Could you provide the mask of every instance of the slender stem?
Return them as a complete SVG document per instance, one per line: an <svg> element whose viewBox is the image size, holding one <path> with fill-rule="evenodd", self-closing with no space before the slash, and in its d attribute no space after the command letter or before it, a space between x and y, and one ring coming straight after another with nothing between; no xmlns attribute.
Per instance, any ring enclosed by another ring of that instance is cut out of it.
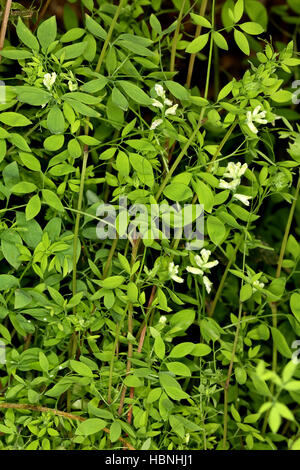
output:
<svg viewBox="0 0 300 470"><path fill-rule="evenodd" d="M103 278L104 280L107 276L111 263L114 253L116 249L119 237L117 235L112 244L110 250L105 266L103 272Z"/></svg>
<svg viewBox="0 0 300 470"><path fill-rule="evenodd" d="M72 420L81 422L86 421L87 418L62 411L46 407L27 404L11 403L6 403L0 402L0 408L5 409L13 409L28 410L40 412L51 413L55 415L61 416L67 419L71 419ZM124 444L127 448L131 450L136 450L133 446L120 436L118 440ZM110 430L106 427L101 430L109 434Z"/></svg>
<svg viewBox="0 0 300 470"><path fill-rule="evenodd" d="M128 307L128 332L132 337L133 329L133 306L132 302L129 302ZM131 360L133 349L133 345L131 340L129 338L128 343L127 362L126 371L126 375L130 374L131 364ZM137 255L139 246L139 242L140 238L136 239L138 240L134 240L133 245L131 260L131 267L133 266L136 260ZM127 387L123 385L118 412L119 415L121 415L123 409L126 391ZM134 279L134 274L130 276L131 283Z"/></svg>
<svg viewBox="0 0 300 470"><path fill-rule="evenodd" d="M190 88L193 73L194 65L196 57L196 54L191 54L189 62L187 77L186 82L187 87ZM204 17L207 6L208 0L202 0L201 7L200 5L199 15ZM195 38L199 37L201 33L202 29L202 25L197 25L197 27L195 33Z"/></svg>
<svg viewBox="0 0 300 470"><path fill-rule="evenodd" d="M234 121L223 138L212 159L209 164L208 168L207 169L208 172L211 171L213 165L215 161L221 152L225 144L231 135L237 124L237 121Z"/></svg>
<svg viewBox="0 0 300 470"><path fill-rule="evenodd" d="M226 447L227 440L228 420L228 392L233 366L236 351L237 347L239 334L240 330L242 311L242 302L240 302L239 307L238 323L237 324L235 335L233 347L231 358L228 371L227 377L224 388L224 416L223 439L223 449L227 448Z"/></svg>
<svg viewBox="0 0 300 470"><path fill-rule="evenodd" d="M98 74L99 73L104 59L105 57L106 51L114 29L116 25L119 16L122 8L124 4L127 0L120 0L118 7L113 18L106 38L101 51L97 65L95 70Z"/></svg>
<svg viewBox="0 0 300 470"><path fill-rule="evenodd" d="M3 48L6 35L7 27L10 14L11 7L12 3L12 0L7 0L4 12L1 28L0 35L0 52ZM2 56L0 54L0 63L1 61Z"/></svg>
<svg viewBox="0 0 300 470"><path fill-rule="evenodd" d="M233 253L231 257L230 257L224 272L221 279L220 283L213 301L211 308L208 313L208 316L211 317L213 316L215 309L220 297L226 279L230 268L236 257L237 252L240 246L242 241L242 236L239 241L237 243Z"/></svg>
<svg viewBox="0 0 300 470"><path fill-rule="evenodd" d="M180 29L182 19L184 11L186 0L183 0L177 22L176 28L174 34L172 45L171 55L170 62L170 71L174 73L175 67L175 62L177 46Z"/></svg>
<svg viewBox="0 0 300 470"><path fill-rule="evenodd" d="M36 24L34 25L33 32L36 30L39 25L40 21L42 20L46 13L52 1L53 0L46 0L46 2L38 17Z"/></svg>

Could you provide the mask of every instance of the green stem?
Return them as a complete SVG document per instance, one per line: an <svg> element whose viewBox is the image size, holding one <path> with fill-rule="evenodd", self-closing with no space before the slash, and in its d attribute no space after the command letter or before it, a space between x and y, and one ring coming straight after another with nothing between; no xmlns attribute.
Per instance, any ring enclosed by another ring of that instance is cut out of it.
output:
<svg viewBox="0 0 300 470"><path fill-rule="evenodd" d="M177 22L176 28L174 34L172 45L171 55L170 62L170 71L174 73L175 67L175 62L177 46L180 29L182 19L184 11L186 0L183 0Z"/></svg>
<svg viewBox="0 0 300 470"><path fill-rule="evenodd" d="M214 312L224 286L225 281L227 277L229 270L236 257L237 252L240 246L242 241L242 236L239 241L237 243L233 253L232 253L231 257L230 257L224 272L221 279L219 286L213 301L212 306L208 314L210 318L211 317L213 316Z"/></svg>
<svg viewBox="0 0 300 470"><path fill-rule="evenodd" d="M189 64L187 76L186 84L189 89L190 87L193 73L194 65L196 57L196 54L191 54ZM199 15L204 17L207 6L208 0L202 0L201 6L199 11ZM198 25L197 26L195 34L195 38L199 37L201 33L202 29L202 26Z"/></svg>

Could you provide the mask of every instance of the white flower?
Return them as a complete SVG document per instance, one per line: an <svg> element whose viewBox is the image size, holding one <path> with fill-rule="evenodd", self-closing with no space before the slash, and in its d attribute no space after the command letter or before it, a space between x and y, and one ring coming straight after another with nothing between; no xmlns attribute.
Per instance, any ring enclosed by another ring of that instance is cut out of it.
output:
<svg viewBox="0 0 300 470"><path fill-rule="evenodd" d="M261 282L260 282L257 280L255 280L252 285L253 287L253 292L256 292L258 287L258 289L263 289L265 284Z"/></svg>
<svg viewBox="0 0 300 470"><path fill-rule="evenodd" d="M150 128L152 130L156 129L156 128L162 124L163 120L162 119L158 119L154 121L153 122Z"/></svg>
<svg viewBox="0 0 300 470"><path fill-rule="evenodd" d="M159 101L156 99L152 99L152 106L162 109L163 108L163 104Z"/></svg>
<svg viewBox="0 0 300 470"><path fill-rule="evenodd" d="M242 177L246 171L248 167L247 163L245 163L242 165L241 166L241 162L236 163L232 162L229 162L227 166L226 171L223 176L227 178L231 178L234 180Z"/></svg>
<svg viewBox="0 0 300 470"><path fill-rule="evenodd" d="M160 321L158 322L163 324L167 322L167 317L165 316L161 316L159 320Z"/></svg>
<svg viewBox="0 0 300 470"><path fill-rule="evenodd" d="M170 100L166 98L164 101L164 104L168 106L172 106L173 104L174 103Z"/></svg>
<svg viewBox="0 0 300 470"><path fill-rule="evenodd" d="M219 188L225 189L234 190L238 187L240 183L240 179L237 179L230 182L226 182L225 180L221 179L219 184Z"/></svg>
<svg viewBox="0 0 300 470"><path fill-rule="evenodd" d="M208 262L208 260L211 254L211 252L210 250L202 249L200 253L201 253L201 256L197 255L195 257L195 261L198 266L202 269L209 269L219 264L217 260L210 262Z"/></svg>
<svg viewBox="0 0 300 470"><path fill-rule="evenodd" d="M251 131L255 134L257 134L259 130L255 127L254 122L261 124L267 124L268 120L264 119L266 115L266 111L263 111L259 112L261 109L261 105L259 105L252 111L254 112L249 111L247 112L246 117L246 123Z"/></svg>
<svg viewBox="0 0 300 470"><path fill-rule="evenodd" d="M233 198L235 198L241 201L244 205L249 206L249 200L253 198L250 196L248 196L240 194L235 194L234 193Z"/></svg>
<svg viewBox="0 0 300 470"><path fill-rule="evenodd" d="M203 273L203 271L201 269L190 266L188 266L187 265L186 270L189 272L196 275L202 275Z"/></svg>
<svg viewBox="0 0 300 470"><path fill-rule="evenodd" d="M158 84L156 84L155 87L154 86L157 96L158 96L162 98L165 98L165 91L162 85Z"/></svg>
<svg viewBox="0 0 300 470"><path fill-rule="evenodd" d="M203 276L203 282L206 289L207 293L210 293L211 292L211 288L213 284L209 279L207 276Z"/></svg>
<svg viewBox="0 0 300 470"><path fill-rule="evenodd" d="M179 268L178 266L173 263L175 262L170 262L168 268L169 274L171 278L172 279L176 282L179 283L183 283L184 281L184 279L183 279L178 276L177 276Z"/></svg>
<svg viewBox="0 0 300 470"><path fill-rule="evenodd" d="M49 90L51 90L52 87L56 80L57 75L56 74L54 71L52 74L48 73L47 72L44 76L43 83L45 87Z"/></svg>
<svg viewBox="0 0 300 470"><path fill-rule="evenodd" d="M70 80L69 79L68 84L69 89L72 93L72 91L76 91L78 88L78 87L77 83L75 83Z"/></svg>
<svg viewBox="0 0 300 470"><path fill-rule="evenodd" d="M178 106L178 104L176 104L166 110L165 115L176 115L176 111Z"/></svg>

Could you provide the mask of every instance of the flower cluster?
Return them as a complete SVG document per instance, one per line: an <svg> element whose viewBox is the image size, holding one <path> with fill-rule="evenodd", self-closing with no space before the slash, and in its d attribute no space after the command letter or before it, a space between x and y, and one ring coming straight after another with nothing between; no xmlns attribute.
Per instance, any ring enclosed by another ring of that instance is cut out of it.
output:
<svg viewBox="0 0 300 470"><path fill-rule="evenodd" d="M48 73L44 74L43 79L43 85L50 91L52 88L57 78L57 75L54 71L52 74ZM73 73L71 71L69 75L62 74L63 78L67 78L66 79L70 78L68 81L68 85L70 92L75 91L78 89L78 85Z"/></svg>
<svg viewBox="0 0 300 470"><path fill-rule="evenodd" d="M231 181L226 181L223 179L220 180L219 187L223 189L227 189L235 191L241 182L241 178L244 174L248 167L245 162L242 166L240 162L236 163L230 161L227 166L226 171L223 176L228 179L231 179ZM242 194L234 193L233 198L237 199L247 206L249 206L249 201L251 198L251 196L247 196Z"/></svg>
<svg viewBox="0 0 300 470"><path fill-rule="evenodd" d="M156 93L157 97L152 99L152 106L153 106L161 110L163 117L171 115L176 115L176 111L178 106L178 104L173 104L173 102L167 98L166 99L166 94L164 89L162 85L158 84L156 84L154 88ZM159 126L163 123L163 119L159 117L159 119L154 120L150 128L152 130L156 129Z"/></svg>
<svg viewBox="0 0 300 470"><path fill-rule="evenodd" d="M191 266L187 266L186 269L189 273L202 276L203 282L206 289L209 294L213 285L210 280L205 274L206 271L214 267L219 263L217 260L209 261L210 256L212 251L206 249L202 249L199 255L194 256L194 261L197 267ZM171 262L168 269L170 277L176 282L180 283L184 282L183 278L178 276L178 271L179 267L175 265Z"/></svg>

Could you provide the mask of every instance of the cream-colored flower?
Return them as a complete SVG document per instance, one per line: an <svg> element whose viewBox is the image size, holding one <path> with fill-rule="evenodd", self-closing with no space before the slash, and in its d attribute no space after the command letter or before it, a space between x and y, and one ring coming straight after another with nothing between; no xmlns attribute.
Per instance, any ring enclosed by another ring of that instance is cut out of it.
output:
<svg viewBox="0 0 300 470"><path fill-rule="evenodd" d="M188 266L187 265L186 270L192 274L198 275L202 275L203 273L203 271L201 269L190 266Z"/></svg>
<svg viewBox="0 0 300 470"><path fill-rule="evenodd" d="M77 90L78 88L78 84L73 82L70 80L69 79L68 84L69 90L72 92Z"/></svg>
<svg viewBox="0 0 300 470"><path fill-rule="evenodd" d="M195 257L195 261L198 266L202 269L211 269L211 268L216 266L219 262L217 260L210 262L208 262L211 252L210 250L202 249L200 253L202 255L196 255Z"/></svg>
<svg viewBox="0 0 300 470"><path fill-rule="evenodd" d="M164 104L168 106L172 106L173 104L173 102L167 98L164 100Z"/></svg>
<svg viewBox="0 0 300 470"><path fill-rule="evenodd" d="M175 262L170 262L168 268L169 274L171 278L172 279L176 282L179 283L183 283L184 281L184 279L183 279L177 275L179 270L179 268L178 266L173 263Z"/></svg>
<svg viewBox="0 0 300 470"><path fill-rule="evenodd" d="M162 124L163 120L162 119L158 119L154 121L153 122L151 125L150 129L153 130L155 129Z"/></svg>
<svg viewBox="0 0 300 470"><path fill-rule="evenodd" d="M176 111L178 106L178 104L176 104L166 110L165 115L176 115Z"/></svg>
<svg viewBox="0 0 300 470"><path fill-rule="evenodd" d="M253 292L256 292L258 288L259 289L263 289L265 285L264 283L260 282L258 281L260 280L255 280L252 285L253 288Z"/></svg>
<svg viewBox="0 0 300 470"><path fill-rule="evenodd" d="M57 76L55 72L51 73L53 74L47 73L44 76L43 83L46 88L50 91L52 87L56 80Z"/></svg>
<svg viewBox="0 0 300 470"><path fill-rule="evenodd" d="M155 91L158 97L165 98L165 91L162 85L158 84L156 84L154 88L155 88Z"/></svg>
<svg viewBox="0 0 300 470"><path fill-rule="evenodd" d="M152 106L162 109L163 108L163 104L158 100L156 99L152 99Z"/></svg>
<svg viewBox="0 0 300 470"><path fill-rule="evenodd" d="M266 115L266 111L261 111L260 113L261 107L261 105L258 105L252 112L248 111L246 115L246 123L251 131L255 134L257 134L258 130L254 124L254 122L260 124L267 124L268 120L264 119Z"/></svg>
<svg viewBox="0 0 300 470"><path fill-rule="evenodd" d="M213 284L209 279L207 276L203 276L203 282L207 292L208 293L212 292L211 291L212 286Z"/></svg>
<svg viewBox="0 0 300 470"><path fill-rule="evenodd" d="M248 167L247 163L244 163L242 166L241 162L236 163L232 162L229 162L227 166L226 171L223 176L227 178L231 178L234 180L242 177L246 171Z"/></svg>
<svg viewBox="0 0 300 470"><path fill-rule="evenodd" d="M240 185L240 179L236 179L230 182L224 181L226 180L221 179L219 183L219 188L225 189L234 190Z"/></svg>
<svg viewBox="0 0 300 470"><path fill-rule="evenodd" d="M247 196L242 194L235 194L234 193L233 198L239 199L237 200L241 201L244 205L248 206L250 205L249 200L253 198L251 196Z"/></svg>

